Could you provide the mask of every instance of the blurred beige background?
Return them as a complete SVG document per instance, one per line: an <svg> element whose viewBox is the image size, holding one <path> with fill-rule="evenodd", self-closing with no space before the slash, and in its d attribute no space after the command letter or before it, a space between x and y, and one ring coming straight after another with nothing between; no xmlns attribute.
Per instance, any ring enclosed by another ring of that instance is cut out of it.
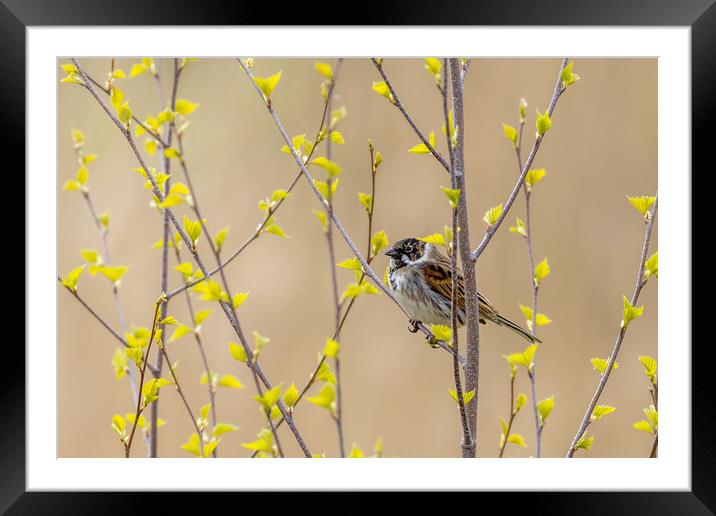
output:
<svg viewBox="0 0 716 516"><path fill-rule="evenodd" d="M544 341L537 354L538 399L554 395L556 404L543 435L543 456L563 457L599 378L588 359L609 356L621 319L623 294L632 295L645 225L624 196L653 194L657 187L657 61L653 59L575 59L574 71L582 78L561 97L533 168L547 168L547 177L534 189L532 219L536 260L548 257L552 272L540 289L539 310L554 320L538 333ZM428 347L423 338L408 332L408 321L386 296L363 296L357 301L341 338L344 421L347 448L356 442L368 455L377 436L383 438L386 457L459 457L459 414L446 389L454 387L450 355ZM264 106L234 60L204 59L191 63L181 78L178 96L200 103L185 137L185 154L199 200L212 232L230 224L225 250L232 251L249 236L262 218L256 202L278 188L286 188L298 170L290 157L280 152L283 142ZM131 168L138 166L125 140L89 94L77 85L59 84L58 225L58 273L81 264L80 248L100 248L98 235L80 194L60 189L77 171L70 129L84 130L86 151L100 155L91 166L91 194L98 210L111 213L109 244L113 263L131 266L122 283L121 296L128 323L150 326L152 305L160 290L160 251L149 247L162 236L162 217L148 205L151 196ZM246 333L256 330L272 339L262 354L262 363L272 382L303 386L333 325L328 256L324 237L311 210L320 207L303 178L276 218L292 239L265 234L226 269L231 288L252 293L238 313ZM385 157L378 173L374 229L385 229L391 241L440 231L449 221L449 207L439 185L449 186L449 178L433 158L406 152L419 141L400 114L370 88L379 75L368 59L346 59L339 77L335 107L346 105L349 115L340 125L347 144L334 146L334 158L343 168L335 208L361 249L365 248L366 218L356 192L370 192L368 137ZM535 107L543 111L549 102L559 66L558 59L477 59L472 65L465 83L466 125L464 129L473 246L484 235L484 210L505 201L517 176L514 152L502 133L500 122L516 125L519 97L529 100L526 147L534 140ZM59 450L62 457L121 457L123 452L110 427L112 414L134 411L126 378L116 382L110 361L118 343L63 289L59 287ZM600 401L618 409L588 430L596 439L588 457L645 457L652 439L630 427L650 401L638 354L657 354L657 286L654 280L643 291L644 316L630 327L616 370ZM202 333L213 370L238 376L247 388L218 390L218 420L240 426L239 431L225 435L218 449L222 457L246 457L240 443L253 440L262 424L248 370L228 356L226 343L236 338L219 308L197 300L196 308L215 308ZM478 286L508 318L524 322L517 302L529 305L531 292L526 245L507 229L517 216L524 218L524 199L521 193L507 220L481 258L478 269ZM500 355L523 350L525 341L490 324L482 329L478 456L496 457L500 433L499 415L509 416L509 367ZM283 77L271 100L290 134L314 135L323 105L313 59L258 59L254 73L264 77L283 69ZM426 133L434 129L443 152L441 99L420 59L385 59L385 69L410 113ZM188 457L179 447L194 430L176 393L170 387L161 392L160 457ZM302 401L294 419L313 452L337 456L336 428L323 409ZM180 379L194 410L207 402L206 386L198 384L203 369L194 340L189 336L169 345L171 358L180 361ZM139 118L161 110L154 78L147 74L118 82ZM79 283L81 295L117 329L119 325L107 280L84 274ZM524 435L528 448L508 445L506 456L527 457L534 453L534 427L529 403L516 419L513 431ZM98 80L106 78L110 59L84 59L87 71ZM175 297L168 311L181 321L189 321L184 297ZM300 452L285 425L280 430L285 450L296 457ZM520 370L516 389L529 394L528 377ZM338 261L350 257L350 250L336 237ZM353 281L352 271L338 270L341 284ZM133 456L145 455L143 439L136 439ZM387 257L379 256L373 264L382 275ZM117 64L127 72L137 60L121 60ZM180 285L180 275L172 270L170 287ZM201 248L207 263L214 265L205 243ZM160 68L168 77L171 64L167 59ZM655 234L650 253L658 248ZM158 155L149 161L158 167Z"/></svg>

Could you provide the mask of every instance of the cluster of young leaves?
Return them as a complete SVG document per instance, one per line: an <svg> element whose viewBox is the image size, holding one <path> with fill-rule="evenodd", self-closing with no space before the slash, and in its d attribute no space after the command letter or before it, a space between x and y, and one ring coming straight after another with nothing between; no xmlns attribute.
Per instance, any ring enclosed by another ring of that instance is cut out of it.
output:
<svg viewBox="0 0 716 516"><path fill-rule="evenodd" d="M643 410L647 420L641 420L633 424L633 428L639 430L649 433L656 436L658 432L658 411L653 403ZM656 400L657 380L657 363L654 358L646 355L638 356L638 358L644 368L644 373L651 385L650 391L654 400Z"/></svg>
<svg viewBox="0 0 716 516"><path fill-rule="evenodd" d="M238 426L227 423L216 423L209 433L209 426L208 415L212 405L210 403L201 407L199 416L197 416L197 426L201 433L201 437L197 432L192 433L186 442L180 445L180 448L197 458L207 457L213 453L221 440L221 436L238 430Z"/></svg>
<svg viewBox="0 0 716 516"><path fill-rule="evenodd" d="M526 319L526 324L530 331L534 331L533 324L533 310L529 307L518 303L519 307ZM544 326L549 324L553 321L546 315L541 313L537 313L535 320L536 322L536 326Z"/></svg>
<svg viewBox="0 0 716 516"><path fill-rule="evenodd" d="M615 411L617 409L610 405L596 405L593 410L588 423L589 426L594 422L599 420ZM579 439L578 439L573 448L575 451L581 449L587 451L590 449L594 442L594 436L587 436L586 431Z"/></svg>
<svg viewBox="0 0 716 516"><path fill-rule="evenodd" d="M131 426L134 425L136 414L134 413L126 413L124 417L119 414L115 414L112 419L111 429L118 435L121 443L125 446L128 444L129 436L127 430L131 430ZM137 428L143 433L148 435L151 430L152 426L151 422L146 421L143 415L141 413L137 422ZM167 422L161 418L157 418L157 428L163 427Z"/></svg>
<svg viewBox="0 0 716 516"><path fill-rule="evenodd" d="M347 458L353 459L366 458L381 458L384 456L384 452L383 441L381 437L377 437L375 442L373 446L373 455L366 456L362 449L355 443L352 444L351 450L347 456Z"/></svg>
<svg viewBox="0 0 716 516"><path fill-rule="evenodd" d="M335 391L334 386L337 380L325 359L317 372L316 377L323 384L318 394L314 396L305 398L311 403L328 411L332 418L337 418L337 408L335 398ZM327 338L323 350L322 355L329 358L337 358L340 350L340 345L335 339ZM321 358L321 354L319 354L319 362Z"/></svg>

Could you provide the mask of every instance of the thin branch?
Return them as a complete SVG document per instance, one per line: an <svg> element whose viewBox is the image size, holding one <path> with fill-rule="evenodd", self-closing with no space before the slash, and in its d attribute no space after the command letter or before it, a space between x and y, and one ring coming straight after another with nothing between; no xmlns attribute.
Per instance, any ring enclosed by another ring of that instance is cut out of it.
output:
<svg viewBox="0 0 716 516"><path fill-rule="evenodd" d="M212 373L200 334L195 331L193 332L202 361L205 370L209 379L212 379ZM209 396L209 400L211 404L212 423L214 427L218 422L215 396L215 392L211 381L207 381L207 385ZM195 312L189 291L185 291L187 306L192 324L196 324ZM182 263L179 247L174 246L176 259L178 265ZM215 458L217 456L212 453Z"/></svg>
<svg viewBox="0 0 716 516"><path fill-rule="evenodd" d="M500 448L498 458L502 458L503 457L506 446L514 420L518 412L515 409L515 400L514 396L515 388L516 371L513 369L510 380L510 418L508 424L507 429L504 435L504 440L502 440L500 444Z"/></svg>
<svg viewBox="0 0 716 516"><path fill-rule="evenodd" d="M98 94L87 77L76 58L71 58L83 79L84 87L90 92L127 140L142 168L146 171L150 170L138 149L130 131L122 123ZM185 244L191 251L192 256L204 275L208 277L208 271L195 247L178 221L171 208L165 208L171 221ZM219 299L219 304L237 335L247 355L251 355L251 350L231 306ZM283 402L279 400L276 405L286 419L289 426L305 456L310 458L311 454ZM252 361L249 367L257 373L263 384L269 389L273 387L258 362ZM146 173L152 187L152 191L161 203L164 197L152 173Z"/></svg>
<svg viewBox="0 0 716 516"><path fill-rule="evenodd" d="M449 58L452 95L453 121L458 129L456 143L452 151L452 176L454 188L460 191L456 212L456 220L460 230L454 229L453 236L457 235L458 249L452 251L455 253L459 251L463 273L465 298L465 323L467 330L467 361L465 369L465 391L475 391L473 399L467 404L466 412L472 443L468 457L475 457L477 444L477 413L479 394L479 306L475 264L470 255L470 240L464 158L464 111L463 84L460 78L461 65L458 58ZM445 130L449 133L448 126Z"/></svg>
<svg viewBox="0 0 716 516"><path fill-rule="evenodd" d="M422 142L448 173L450 173L450 165L441 154L437 151L418 127L407 111L397 94L386 74L380 61L372 57L371 60L380 74L388 88L394 100L394 104L400 111L408 123Z"/></svg>
<svg viewBox="0 0 716 516"><path fill-rule="evenodd" d="M504 204L503 209L495 224L491 225L480 243L472 254L472 260L476 261L482 253L504 220L513 204L524 182L526 176L535 158L545 134L537 136L519 177L510 195ZM551 118L559 98L565 90L562 84L561 73L568 63L568 58L564 57L557 78L553 93L552 98L547 111Z"/></svg>
<svg viewBox="0 0 716 516"><path fill-rule="evenodd" d="M335 248L333 238L333 226L329 224L325 233L329 255L329 261L335 316L335 340L340 340L340 316L341 308L339 298ZM336 414L334 418L337 429L339 445L340 458L345 458L345 448L342 413L342 396L340 366L340 360L337 353L334 359L336 382ZM343 58L338 58L333 76L330 80L330 90L327 96L327 111L331 113L332 107L333 93ZM329 175L327 182L328 203L327 216L333 211L333 205L332 186L334 179ZM332 128L329 122L326 141L326 158L330 161L332 157L332 144L330 132Z"/></svg>
<svg viewBox="0 0 716 516"><path fill-rule="evenodd" d="M165 297L161 297L155 302L155 306L152 323L152 328L146 352L143 358L142 363L135 415L134 420L127 444L125 446L125 458L129 458L130 456L133 440L139 421L139 419L144 409L142 406L142 394L145 374L149 360L149 355L156 333L159 316L160 305L165 301Z"/></svg>
<svg viewBox="0 0 716 516"><path fill-rule="evenodd" d="M615 344L604 373L601 377L594 394L589 404L574 438L566 455L567 458L572 458L574 454L576 445L579 440L584 434L588 425L590 424L590 419L596 405L606 385L619 352L628 327L628 325L622 325L616 339ZM647 257L652 230L656 216L658 204L658 196L655 196L655 200L650 212L646 225L640 263L636 280L635 288L630 301L632 305L636 305L641 291L647 281L643 279L645 264Z"/></svg>
<svg viewBox="0 0 716 516"><path fill-rule="evenodd" d="M532 243L531 222L531 207L530 203L531 195L531 191L528 187L527 183L523 181L523 189L525 200L525 240L527 249L530 273L530 282L532 294L531 303L532 314L531 329L532 334L536 336L537 330L537 304L539 288L539 284L535 281L535 261ZM532 367L527 371L531 386L532 407L534 418L536 442L535 457L541 458L541 441L542 431L544 424L540 420L536 390L536 354L532 362ZM518 172L522 172L522 136L525 123L525 119L521 117L520 124L519 134L515 150L518 168Z"/></svg>

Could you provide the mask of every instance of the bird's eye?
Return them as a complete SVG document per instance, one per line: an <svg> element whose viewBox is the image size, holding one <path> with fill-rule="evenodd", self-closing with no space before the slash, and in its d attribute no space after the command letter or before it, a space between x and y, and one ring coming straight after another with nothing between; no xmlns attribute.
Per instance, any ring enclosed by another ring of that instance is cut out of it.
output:
<svg viewBox="0 0 716 516"><path fill-rule="evenodd" d="M405 250L407 253L411 253L413 250L412 246L411 245L407 245L409 246L406 246Z"/></svg>

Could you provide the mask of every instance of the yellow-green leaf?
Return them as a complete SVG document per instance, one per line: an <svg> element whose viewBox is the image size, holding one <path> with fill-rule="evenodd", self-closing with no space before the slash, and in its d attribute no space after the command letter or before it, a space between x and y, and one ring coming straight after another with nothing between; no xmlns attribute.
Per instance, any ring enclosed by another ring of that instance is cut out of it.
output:
<svg viewBox="0 0 716 516"><path fill-rule="evenodd" d="M532 169L528 171L525 177L525 181L530 191L535 184L544 178L546 174L546 170L544 168L540 169Z"/></svg>
<svg viewBox="0 0 716 516"><path fill-rule="evenodd" d="M656 377L657 363L655 359L649 356L643 355L638 357L639 361L641 362L644 367L644 372L651 382L654 383L656 382Z"/></svg>
<svg viewBox="0 0 716 516"><path fill-rule="evenodd" d="M440 186L441 189L448 199L451 207L456 210L460 195L460 189L453 189L447 188Z"/></svg>
<svg viewBox="0 0 716 516"><path fill-rule="evenodd" d="M336 340L328 338L326 342L323 352L327 357L336 358L338 354L340 346Z"/></svg>
<svg viewBox="0 0 716 516"><path fill-rule="evenodd" d="M291 384L286 390L283 395L283 400L287 407L292 407L298 402L299 392L294 383Z"/></svg>
<svg viewBox="0 0 716 516"><path fill-rule="evenodd" d="M379 251L389 245L389 240L384 230L381 230L373 235L372 239L371 239L373 255L377 255Z"/></svg>
<svg viewBox="0 0 716 516"><path fill-rule="evenodd" d="M658 252L657 252L647 259L645 263L643 277L643 281L648 280L651 276L658 277Z"/></svg>
<svg viewBox="0 0 716 516"><path fill-rule="evenodd" d="M503 123L502 126L505 137L515 146L517 145L518 133L516 129L512 126Z"/></svg>
<svg viewBox="0 0 716 516"><path fill-rule="evenodd" d="M590 359L594 369L599 371L600 375L603 375L607 368L608 364L608 358L606 359L596 357ZM618 362L615 362L611 370L618 368Z"/></svg>
<svg viewBox="0 0 716 516"><path fill-rule="evenodd" d="M631 205L643 216L648 219L650 212L651 208L655 202L656 196L632 196L634 197L626 196Z"/></svg>
<svg viewBox="0 0 716 516"><path fill-rule="evenodd" d="M551 272L549 264L547 258L545 258L539 263L535 266L534 279L535 285L539 286L544 278L546 278Z"/></svg>
<svg viewBox="0 0 716 516"><path fill-rule="evenodd" d="M199 104L190 101L186 99L177 99L176 101L175 108L176 112L180 114L185 116L190 114L194 112L199 106Z"/></svg>
<svg viewBox="0 0 716 516"><path fill-rule="evenodd" d="M327 79L332 80L333 78L333 70L330 64L325 63L321 62L316 62L314 65L315 70Z"/></svg>
<svg viewBox="0 0 716 516"><path fill-rule="evenodd" d="M220 377L218 382L218 386L223 387L239 389L244 388L243 384L234 376L230 374L227 374Z"/></svg>
<svg viewBox="0 0 716 516"><path fill-rule="evenodd" d="M596 405L590 417L590 421L595 421L600 419L605 416L615 411L615 407L607 405Z"/></svg>
<svg viewBox="0 0 716 516"><path fill-rule="evenodd" d="M641 316L644 310L644 306L638 307L634 307L626 297L627 296L623 296L624 307L623 312L623 317L621 325L622 329L628 327L629 323L633 320Z"/></svg>
<svg viewBox="0 0 716 516"><path fill-rule="evenodd" d="M326 157L321 156L313 160L310 164L313 164L325 169L332 178L340 174L342 171L341 167L336 163L327 159Z"/></svg>
<svg viewBox="0 0 716 516"><path fill-rule="evenodd" d="M229 352L232 357L237 360L241 362L246 363L247 359L247 355L245 350L243 346L230 342L228 345Z"/></svg>
<svg viewBox="0 0 716 516"><path fill-rule="evenodd" d="M429 154L431 151L425 143L421 143L409 149L409 152L417 154ZM435 135L433 131L431 131L428 137L428 142L433 149L435 146Z"/></svg>
<svg viewBox="0 0 716 516"><path fill-rule="evenodd" d="M561 73L562 87L565 88L575 83L580 79L579 75L573 73L573 61L570 61L563 69Z"/></svg>
<svg viewBox="0 0 716 516"><path fill-rule="evenodd" d="M528 447L522 435L520 434L512 434L507 438L507 442L510 443L520 446L524 447Z"/></svg>
<svg viewBox="0 0 716 516"><path fill-rule="evenodd" d="M551 127L551 119L547 110L542 115L537 109L537 118L536 123L537 133L537 137L542 137Z"/></svg>
<svg viewBox="0 0 716 516"><path fill-rule="evenodd" d="M554 395L538 402L537 406L537 410L540 417L540 421L543 426L545 422L549 416L554 407Z"/></svg>
<svg viewBox="0 0 716 516"><path fill-rule="evenodd" d="M483 218L486 223L491 226L495 224L499 218L501 214L503 209L503 204L498 204L500 205L494 207L487 210Z"/></svg>
<svg viewBox="0 0 716 516"><path fill-rule="evenodd" d="M395 104L395 100L387 84L383 80L379 82L372 82L372 88L375 92L389 100L393 104Z"/></svg>
<svg viewBox="0 0 716 516"><path fill-rule="evenodd" d="M256 84L262 92L265 100L269 99L273 91L281 79L282 71L281 71L269 77L265 78L256 76L253 79Z"/></svg>

